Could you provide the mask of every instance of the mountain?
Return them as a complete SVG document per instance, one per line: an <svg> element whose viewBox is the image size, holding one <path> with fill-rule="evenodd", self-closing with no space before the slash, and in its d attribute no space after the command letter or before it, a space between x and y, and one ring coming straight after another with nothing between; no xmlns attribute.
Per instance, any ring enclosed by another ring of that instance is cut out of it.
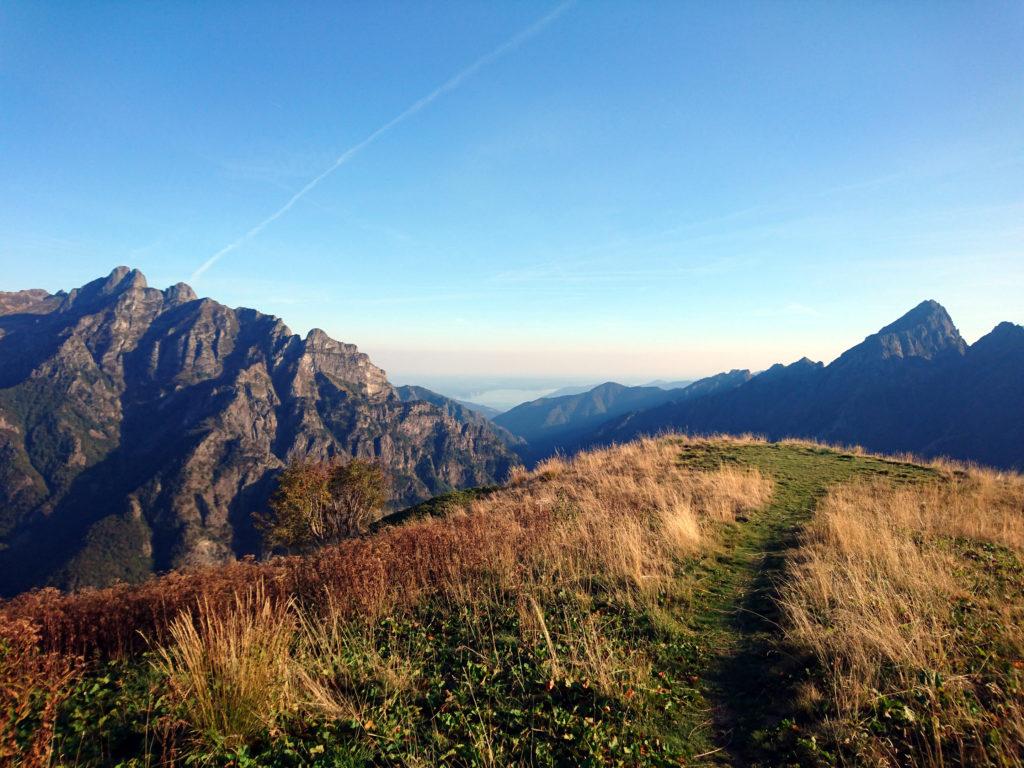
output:
<svg viewBox="0 0 1024 768"><path fill-rule="evenodd" d="M890 366L892 361L914 360L931 361L946 356L964 356L967 346L945 308L933 300L927 300L908 312L896 321L868 337L860 344L844 352L830 367L837 371L876 368Z"/></svg>
<svg viewBox="0 0 1024 768"><path fill-rule="evenodd" d="M482 404L460 399L455 399L456 402L485 417L491 420L503 412L501 409L496 408Z"/></svg>
<svg viewBox="0 0 1024 768"><path fill-rule="evenodd" d="M687 387L694 382L691 380L669 380L657 379L646 383L642 386L655 387L667 390L680 389Z"/></svg>
<svg viewBox="0 0 1024 768"><path fill-rule="evenodd" d="M545 395L543 399L549 399L558 398L571 395L585 394L600 385L592 384L586 384L584 385L570 385L559 388Z"/></svg>
<svg viewBox="0 0 1024 768"><path fill-rule="evenodd" d="M656 387L629 387L613 382L607 382L582 393L553 397L545 397L522 404L496 417L493 422L526 441L528 445L523 454L527 459L540 454L544 455L571 446L578 435L585 433L612 417L626 412L653 406L664 401L668 393Z"/></svg>
<svg viewBox="0 0 1024 768"><path fill-rule="evenodd" d="M664 403L685 399L739 384L749 379L749 371L734 371L697 382L683 389L667 390L654 386L627 386L613 382L607 382L580 394L541 398L518 406L496 417L493 422L526 441L526 445L516 447L520 455L529 462L557 451L572 452L579 448L581 438L616 416L648 409Z"/></svg>
<svg viewBox="0 0 1024 768"><path fill-rule="evenodd" d="M290 458L379 457L394 478L395 505L404 505L453 488L490 483L502 478L515 459L500 435L480 416L440 395L422 396L396 390L366 355L316 329L301 339L275 317L198 298L186 284L155 291L138 271L120 267L109 275L65 294L34 291L0 294L0 590L6 594L44 582L69 587L143 578L150 571L224 561L258 549L249 514L264 505L277 473Z"/></svg>
<svg viewBox="0 0 1024 768"><path fill-rule="evenodd" d="M788 366L776 365L731 390L668 403L605 422L580 441L584 445L618 442L640 435L672 429L701 434L754 432L774 439L789 436L814 438L829 442L861 445L871 450L886 452L907 451L930 457L942 455L1003 467L1024 468L1024 328L1005 322L969 347L944 308L935 301L926 301L825 366L805 358Z"/></svg>
<svg viewBox="0 0 1024 768"><path fill-rule="evenodd" d="M685 386L674 401L687 400L716 392L730 390L743 384L750 380L752 373L746 369L734 369L728 372L724 372L700 379Z"/></svg>
<svg viewBox="0 0 1024 768"><path fill-rule="evenodd" d="M476 404L450 398L423 387L412 385L405 385L394 388L402 402L424 401L433 404L461 423L474 425L483 430L491 429L507 446L516 446L524 441L498 425L491 423L492 419L485 412L492 412L496 415L502 412Z"/></svg>

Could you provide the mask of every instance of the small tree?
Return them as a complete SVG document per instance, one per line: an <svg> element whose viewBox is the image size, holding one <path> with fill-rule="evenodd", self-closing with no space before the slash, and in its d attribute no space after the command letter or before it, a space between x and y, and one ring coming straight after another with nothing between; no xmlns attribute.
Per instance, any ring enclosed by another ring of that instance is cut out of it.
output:
<svg viewBox="0 0 1024 768"><path fill-rule="evenodd" d="M386 475L379 463L363 459L352 459L346 463L294 461L287 466L280 476L277 488L271 496L268 513L254 515L255 526L262 532L267 550L281 549L299 551L336 542L346 537L365 532L370 523L374 521L390 496L390 486Z"/></svg>
<svg viewBox="0 0 1024 768"><path fill-rule="evenodd" d="M330 517L328 535L335 540L348 536L365 533L371 523L378 519L381 511L389 499L391 492L389 480L383 468L378 462L359 459L353 459L347 463L336 465L330 470L329 491L332 501L333 513Z"/></svg>

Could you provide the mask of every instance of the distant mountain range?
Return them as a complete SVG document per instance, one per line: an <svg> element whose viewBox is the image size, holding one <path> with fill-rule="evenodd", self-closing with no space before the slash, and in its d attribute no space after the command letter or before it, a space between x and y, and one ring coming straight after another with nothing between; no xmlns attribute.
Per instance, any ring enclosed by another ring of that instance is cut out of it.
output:
<svg viewBox="0 0 1024 768"><path fill-rule="evenodd" d="M561 387L545 395L544 399L558 398L571 395L583 394L590 391L595 388L596 384L587 384L585 385L570 385Z"/></svg>
<svg viewBox="0 0 1024 768"><path fill-rule="evenodd" d="M492 419L504 411L500 409L483 404L461 399L455 399L456 402L485 417L488 419Z"/></svg>
<svg viewBox="0 0 1024 768"><path fill-rule="evenodd" d="M585 394L602 385L593 383L583 385L574 385L564 386L549 393L544 396L545 399L558 398L571 395ZM659 379L642 384L638 386L645 387L656 387L664 390L679 389L684 388L693 382L689 380L670 381Z"/></svg>
<svg viewBox="0 0 1024 768"><path fill-rule="evenodd" d="M678 401L737 386L750 378L750 371L733 371L698 381L680 389L667 390L657 386L627 386L613 382L607 382L582 393L556 397L550 396L522 404L493 418L495 423L523 439L526 443L516 448L524 460L532 461L558 451L572 453L589 440L591 433L614 417L650 409L665 403Z"/></svg>
<svg viewBox="0 0 1024 768"><path fill-rule="evenodd" d="M316 329L301 339L276 318L248 309L234 309L198 296L184 283L162 291L149 288L141 273L123 267L70 293L35 290L0 294L0 592L7 594L38 584L76 586L138 579L155 570L223 561L258 549L249 514L264 505L277 473L290 458L378 457L394 478L396 507L454 488L492 483L503 478L516 458L507 446L520 442L468 407L419 387L394 388L364 354Z"/></svg>
<svg viewBox="0 0 1024 768"><path fill-rule="evenodd" d="M672 430L698 434L754 432L775 439L792 436L860 446L880 452L911 452L928 457L945 456L1008 468L1024 468L1024 327L1005 322L969 347L943 307L934 301L926 301L827 365L804 358L789 365L776 365L754 376L739 370L656 396L647 389L605 385L575 398L544 399L525 404L497 418L497 422L528 442L517 450L529 462L556 450L573 451L582 447L626 441L641 435Z"/></svg>
<svg viewBox="0 0 1024 768"><path fill-rule="evenodd" d="M318 329L297 337L277 318L199 298L186 284L152 290L139 272L123 267L70 293L34 290L0 294L0 594L47 583L67 587L140 579L154 571L226 560L259 550L250 514L264 506L278 473L288 460L354 456L377 457L394 478L394 507L400 507L451 489L499 482L513 463L670 430L701 434L754 432L772 438L795 436L863 446L875 451L941 455L1024 470L1024 327L1005 322L972 345L967 345L942 306L928 300L826 365L805 359L755 374L737 369L675 388L605 383L582 392L539 398L501 414L415 386L396 387L355 346L335 341Z"/></svg>
<svg viewBox="0 0 1024 768"><path fill-rule="evenodd" d="M666 390L681 389L686 387L693 383L693 380L668 380L658 379L646 383L642 386L654 387L658 387Z"/></svg>

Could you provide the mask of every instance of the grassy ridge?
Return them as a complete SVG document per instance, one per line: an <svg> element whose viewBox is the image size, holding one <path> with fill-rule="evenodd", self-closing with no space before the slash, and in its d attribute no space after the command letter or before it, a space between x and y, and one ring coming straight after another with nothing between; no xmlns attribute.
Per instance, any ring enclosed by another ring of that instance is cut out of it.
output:
<svg viewBox="0 0 1024 768"><path fill-rule="evenodd" d="M11 603L0 610L0 665L42 691L20 717L0 722L9 749L70 765L808 765L1021 765L1015 742L1021 722L1022 490L1020 478L884 459L797 442L664 439L548 462L531 473L516 473L507 487L445 496L402 523L308 561L240 565L206 575L206 588L174 576L119 595L145 604L153 645L133 647L82 631L92 645L68 642L100 598L95 595ZM899 582L910 563L932 596L886 613L909 590ZM45 606L48 622L32 643L20 644L11 628ZM46 647L93 649L83 665ZM872 647L870 627L885 629L898 643ZM170 601L156 624L154 604L161 595ZM18 695L0 685L6 712Z"/></svg>
<svg viewBox="0 0 1024 768"><path fill-rule="evenodd" d="M781 630L782 618L776 598L787 560L805 524L812 518L815 505L830 487L864 478L881 478L894 483L920 482L938 477L934 469L809 444L712 441L680 444L680 463L699 470L726 465L754 466L775 482L771 503L739 525L723 528L719 548L688 565L684 578L692 598L677 608L684 632L692 639L692 652L683 656L691 665L684 673L700 681L700 697L693 700L690 717L694 730L688 737L708 764L815 764L818 750L797 725L796 693L805 669Z"/></svg>

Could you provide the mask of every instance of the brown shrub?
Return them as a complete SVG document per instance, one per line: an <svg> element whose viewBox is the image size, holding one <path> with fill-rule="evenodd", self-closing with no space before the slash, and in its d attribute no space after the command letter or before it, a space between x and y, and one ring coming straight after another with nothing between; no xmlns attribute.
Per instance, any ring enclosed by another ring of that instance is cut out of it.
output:
<svg viewBox="0 0 1024 768"><path fill-rule="evenodd" d="M390 482L382 465L375 461L354 458L344 462L337 461L323 462L294 461L285 468L278 480L278 485L269 502L269 511L253 514L255 526L262 532L267 550L281 549L285 551L302 552L366 532L368 526L378 518L391 494Z"/></svg>
<svg viewBox="0 0 1024 768"><path fill-rule="evenodd" d="M276 597L286 594L277 565L260 565L250 560L171 573L137 585L119 584L105 589L86 589L67 596L51 588L28 592L0 605L0 625L16 620L28 620L37 628L42 648L73 655L119 657L164 639L169 625L183 611L195 613L203 602L214 607L231 605L237 593L261 578L266 582L268 591Z"/></svg>
<svg viewBox="0 0 1024 768"><path fill-rule="evenodd" d="M50 764L53 750L52 740L58 707L68 695L79 670L79 659L61 654L40 651L38 628L24 618L0 624L0 763L28 766L45 766Z"/></svg>

